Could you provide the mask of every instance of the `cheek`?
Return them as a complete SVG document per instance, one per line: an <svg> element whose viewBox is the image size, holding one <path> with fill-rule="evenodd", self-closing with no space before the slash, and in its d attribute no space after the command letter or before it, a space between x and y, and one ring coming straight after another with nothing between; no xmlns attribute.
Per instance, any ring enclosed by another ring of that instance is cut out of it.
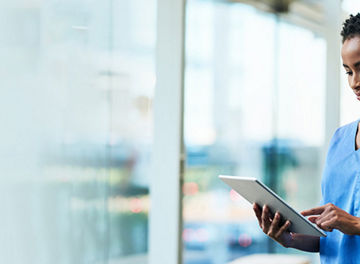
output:
<svg viewBox="0 0 360 264"><path fill-rule="evenodd" d="M347 77L347 78L349 86L351 86L352 78L349 74Z"/></svg>

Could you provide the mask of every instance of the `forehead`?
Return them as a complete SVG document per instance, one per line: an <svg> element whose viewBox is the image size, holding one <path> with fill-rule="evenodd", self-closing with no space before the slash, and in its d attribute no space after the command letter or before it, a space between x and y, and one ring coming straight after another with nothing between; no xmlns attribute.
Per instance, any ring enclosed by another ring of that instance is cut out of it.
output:
<svg viewBox="0 0 360 264"><path fill-rule="evenodd" d="M360 61L360 36L357 35L344 41L341 51L341 55L343 60L343 63L349 66L350 66Z"/></svg>

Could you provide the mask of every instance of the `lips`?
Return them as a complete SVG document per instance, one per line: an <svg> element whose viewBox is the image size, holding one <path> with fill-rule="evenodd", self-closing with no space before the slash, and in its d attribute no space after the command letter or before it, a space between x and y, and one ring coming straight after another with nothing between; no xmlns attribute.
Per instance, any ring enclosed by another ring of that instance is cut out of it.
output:
<svg viewBox="0 0 360 264"><path fill-rule="evenodd" d="M360 92L356 91L358 92L354 92L357 97L357 101L358 99L360 102Z"/></svg>

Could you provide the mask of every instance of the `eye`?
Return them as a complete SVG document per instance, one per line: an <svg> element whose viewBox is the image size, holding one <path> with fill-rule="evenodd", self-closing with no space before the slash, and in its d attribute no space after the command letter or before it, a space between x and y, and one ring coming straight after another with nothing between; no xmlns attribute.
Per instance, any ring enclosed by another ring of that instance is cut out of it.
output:
<svg viewBox="0 0 360 264"><path fill-rule="evenodd" d="M352 75L352 72L350 71L346 71L346 74L350 76Z"/></svg>

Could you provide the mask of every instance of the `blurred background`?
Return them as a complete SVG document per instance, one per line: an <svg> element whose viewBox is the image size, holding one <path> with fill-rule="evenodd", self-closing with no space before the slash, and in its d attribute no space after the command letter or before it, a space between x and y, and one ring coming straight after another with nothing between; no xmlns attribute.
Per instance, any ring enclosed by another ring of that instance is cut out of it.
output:
<svg viewBox="0 0 360 264"><path fill-rule="evenodd" d="M351 13L360 12L360 4L355 0L332 1L308 0L242 0L172 0L183 5L185 10L179 9L183 39L182 57L169 57L164 61L159 59L159 35L171 42L178 30L163 32L164 19L159 22L159 14L167 12L164 0L1 0L0 5L0 81L1 85L0 110L1 134L0 161L0 258L2 263L60 263L105 263L119 264L172 263L160 261L168 252L148 258L152 248L166 247L168 241L157 239L159 228L149 224L159 218L173 227L180 241L175 250L178 264L222 264L254 253L280 253L304 255L313 263L319 263L319 256L280 247L266 237L258 227L250 205L216 177L221 174L255 177L262 180L295 208L300 211L318 205L321 197L320 184L323 163L329 138L336 127L358 119L359 105L348 86L339 56L341 22ZM164 143L154 139L156 128L165 132L174 124L180 124L179 136L173 142L181 142L185 159L178 176L180 186L160 186L167 175L157 175L152 155L162 156L159 150ZM179 60L182 71L181 96L172 98L179 101L181 116L169 114L172 121L163 122L153 108L168 98L156 99L166 95L158 92L158 80L167 72L156 70L157 65L169 65ZM172 222L168 209L160 203L168 199L179 205L179 222ZM169 196L152 192L152 184L171 191L177 189L180 195Z"/></svg>

